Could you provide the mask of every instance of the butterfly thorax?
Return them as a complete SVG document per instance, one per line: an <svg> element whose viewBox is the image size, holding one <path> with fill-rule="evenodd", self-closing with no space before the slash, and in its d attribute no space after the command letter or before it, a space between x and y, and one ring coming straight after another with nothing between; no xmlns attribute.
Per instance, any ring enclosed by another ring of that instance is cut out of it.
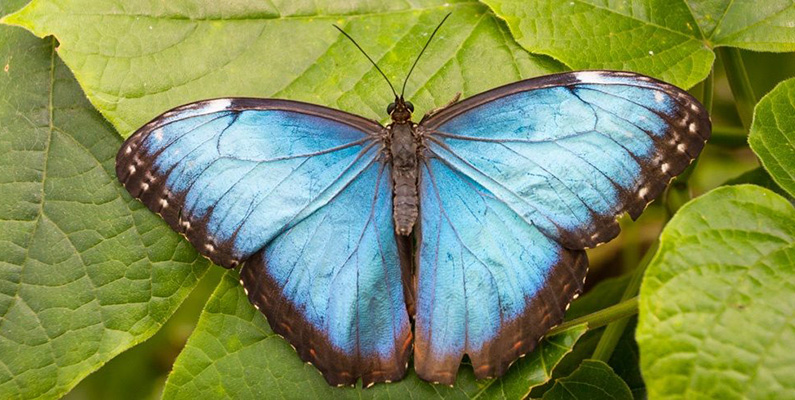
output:
<svg viewBox="0 0 795 400"><path fill-rule="evenodd" d="M418 167L418 146L417 139L414 133L414 124L411 120L411 113L413 106L399 98L389 109L393 122L388 125L389 135L389 150L392 166L393 192L393 215L396 232L400 235L406 236L411 233L418 216L418 206L419 202L417 185Z"/></svg>

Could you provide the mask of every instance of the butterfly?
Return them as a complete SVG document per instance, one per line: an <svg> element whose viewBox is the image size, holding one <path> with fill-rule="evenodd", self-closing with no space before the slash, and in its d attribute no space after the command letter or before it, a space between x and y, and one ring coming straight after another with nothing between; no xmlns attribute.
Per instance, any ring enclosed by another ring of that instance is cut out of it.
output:
<svg viewBox="0 0 795 400"><path fill-rule="evenodd" d="M463 356L468 355L477 378L500 377L516 359L534 349L540 337L561 321L569 303L581 292L589 263L584 250L614 238L620 232L616 219L627 212L634 219L698 155L712 131L708 114L696 99L675 86L636 73L612 71L567 72L520 81L452 103L413 122L414 106L395 90L388 78L366 54L391 87L396 100L386 108L392 120L389 125L323 106L287 100L256 98L222 98L195 102L167 111L136 131L118 150L116 175L130 193L187 238L199 253L227 269L239 266L241 282L251 303L266 316L273 330L295 347L301 359L314 365L332 386L397 381L405 376L411 355L417 375L428 382L453 384Z"/></svg>

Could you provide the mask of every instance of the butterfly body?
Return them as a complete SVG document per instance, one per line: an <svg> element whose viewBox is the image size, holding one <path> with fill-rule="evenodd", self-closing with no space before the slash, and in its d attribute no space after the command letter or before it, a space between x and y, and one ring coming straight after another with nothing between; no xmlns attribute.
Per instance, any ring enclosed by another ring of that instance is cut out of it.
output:
<svg viewBox="0 0 795 400"><path fill-rule="evenodd" d="M417 131L418 125L411 121L411 110L402 98L398 98L388 109L391 113L392 122L386 128L387 133L386 140L388 144L388 157L392 166L392 173L394 197L393 204L393 216L397 235L407 236L411 233L418 217L419 196L418 191L419 161L421 155L421 136Z"/></svg>

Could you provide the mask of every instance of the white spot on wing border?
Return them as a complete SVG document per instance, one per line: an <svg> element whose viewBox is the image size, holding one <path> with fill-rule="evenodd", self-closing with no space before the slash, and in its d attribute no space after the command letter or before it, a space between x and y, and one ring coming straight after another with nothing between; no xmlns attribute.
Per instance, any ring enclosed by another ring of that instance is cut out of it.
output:
<svg viewBox="0 0 795 400"><path fill-rule="evenodd" d="M602 72L596 71L579 71L574 73L574 75L579 82L584 83L610 84L615 82L611 81L609 76Z"/></svg>

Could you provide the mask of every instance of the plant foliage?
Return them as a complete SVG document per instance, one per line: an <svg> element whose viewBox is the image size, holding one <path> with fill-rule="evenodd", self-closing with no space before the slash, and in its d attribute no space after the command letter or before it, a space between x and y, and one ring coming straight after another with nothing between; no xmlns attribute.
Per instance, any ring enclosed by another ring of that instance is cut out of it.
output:
<svg viewBox="0 0 795 400"><path fill-rule="evenodd" d="M191 2L181 1L10 0L0 6L0 105L0 398L58 398L115 356L156 333L193 289L209 265L157 217L131 198L114 177L114 157L123 137L165 110L194 100L226 96L277 97L308 101L382 120L392 95L376 70L330 24L338 24L356 38L397 86L430 32L448 12L453 14L407 84L407 94L420 113L445 104L460 91L465 97L516 80L571 69L626 69L645 73L693 90L710 107L725 65L729 106L715 110L721 125L744 122L745 126L719 126L697 166L677 181L652 219L624 225L630 233L591 255L595 265L621 261L627 274L607 281L573 304L568 323L543 340L538 350L521 359L501 379L477 381L465 364L453 388L430 385L410 374L403 382L367 388L329 388L313 367L305 365L246 300L234 271L227 272L212 294L165 384L164 398L303 398L344 397L545 398L648 397L795 398L795 361L789 351L795 344L795 180L795 78L782 82L756 105L748 140L762 166L729 182L745 184L720 187L679 207L692 196L755 166L744 139L754 102L755 76L748 76L739 49L774 52L795 52L795 6L789 1L550 1L546 0L288 1ZM640 280L638 332L622 318L633 312ZM657 240L657 228L666 221L661 210L676 213ZM770 68L790 68L795 75L795 62L782 61ZM694 181L704 174L715 175L705 184ZM643 247L658 241L644 258ZM117 396L140 397L135 393L113 393Z"/></svg>

